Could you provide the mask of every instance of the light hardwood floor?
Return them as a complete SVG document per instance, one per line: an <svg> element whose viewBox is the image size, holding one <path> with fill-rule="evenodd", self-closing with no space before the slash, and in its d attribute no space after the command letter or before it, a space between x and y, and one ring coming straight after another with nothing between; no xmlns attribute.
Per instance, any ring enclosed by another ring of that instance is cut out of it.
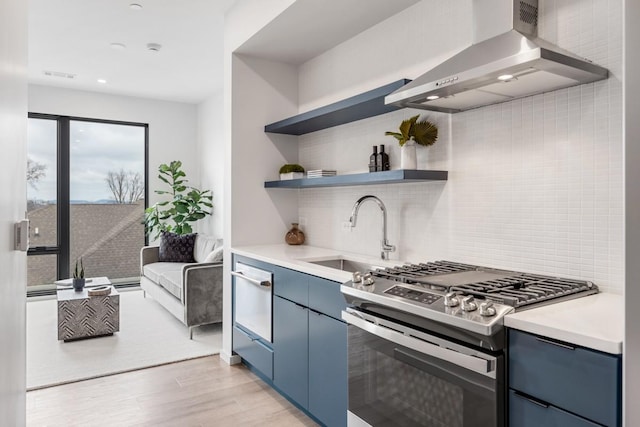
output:
<svg viewBox="0 0 640 427"><path fill-rule="evenodd" d="M209 426L316 426L315 423L242 365L229 366L216 355L183 362L33 391L27 392L27 426Z"/></svg>

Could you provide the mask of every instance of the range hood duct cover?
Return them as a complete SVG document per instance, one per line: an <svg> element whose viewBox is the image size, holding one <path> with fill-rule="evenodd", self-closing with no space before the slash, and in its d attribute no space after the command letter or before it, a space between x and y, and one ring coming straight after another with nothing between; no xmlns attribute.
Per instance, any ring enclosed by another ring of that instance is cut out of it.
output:
<svg viewBox="0 0 640 427"><path fill-rule="evenodd" d="M604 79L609 76L606 69L537 37L538 0L473 0L474 12L474 44L384 98L385 103L398 106L453 113Z"/></svg>

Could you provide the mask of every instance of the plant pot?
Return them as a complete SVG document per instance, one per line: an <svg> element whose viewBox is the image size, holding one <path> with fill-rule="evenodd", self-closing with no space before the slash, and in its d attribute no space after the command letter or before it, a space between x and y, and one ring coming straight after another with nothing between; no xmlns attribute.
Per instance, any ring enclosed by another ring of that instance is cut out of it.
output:
<svg viewBox="0 0 640 427"><path fill-rule="evenodd" d="M280 180L285 180L300 179L304 178L304 172L292 172L288 173L284 173L280 174Z"/></svg>
<svg viewBox="0 0 640 427"><path fill-rule="evenodd" d="M417 158L415 142L413 141L408 141L400 148L401 154L401 169L406 169L413 170L417 169Z"/></svg>
<svg viewBox="0 0 640 427"><path fill-rule="evenodd" d="M83 290L83 289L85 285L85 278L73 278L72 281L73 286L74 290L78 292Z"/></svg>

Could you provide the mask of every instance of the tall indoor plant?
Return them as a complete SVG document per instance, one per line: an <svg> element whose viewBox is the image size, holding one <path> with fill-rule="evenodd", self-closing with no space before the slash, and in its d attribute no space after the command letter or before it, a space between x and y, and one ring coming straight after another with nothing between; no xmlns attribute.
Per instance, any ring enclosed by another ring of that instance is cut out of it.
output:
<svg viewBox="0 0 640 427"><path fill-rule="evenodd" d="M438 135L438 129L435 124L425 119L418 122L419 114L403 121L399 127L399 132L394 132L388 131L384 134L395 137L398 141L401 148L401 169L417 169L416 143L423 146L428 146L432 145L436 142Z"/></svg>
<svg viewBox="0 0 640 427"><path fill-rule="evenodd" d="M182 161L173 161L168 164L161 164L158 169L159 173L158 178L170 187L169 191L161 190L154 190L158 194L171 196L171 200L160 201L145 210L145 230L148 235L152 235L156 240L162 231L167 231L179 234L186 234L194 232L191 224L212 214L212 192L208 190L202 190L187 185L186 173L182 170Z"/></svg>

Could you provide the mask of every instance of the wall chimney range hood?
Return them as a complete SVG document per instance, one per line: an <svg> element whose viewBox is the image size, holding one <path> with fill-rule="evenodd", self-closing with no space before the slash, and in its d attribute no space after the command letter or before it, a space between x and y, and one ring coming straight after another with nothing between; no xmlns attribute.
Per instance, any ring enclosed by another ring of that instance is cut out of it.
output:
<svg viewBox="0 0 640 427"><path fill-rule="evenodd" d="M606 69L537 37L538 9L538 0L473 0L474 44L384 98L385 104L451 113L458 112L563 88L606 79L609 73Z"/></svg>

